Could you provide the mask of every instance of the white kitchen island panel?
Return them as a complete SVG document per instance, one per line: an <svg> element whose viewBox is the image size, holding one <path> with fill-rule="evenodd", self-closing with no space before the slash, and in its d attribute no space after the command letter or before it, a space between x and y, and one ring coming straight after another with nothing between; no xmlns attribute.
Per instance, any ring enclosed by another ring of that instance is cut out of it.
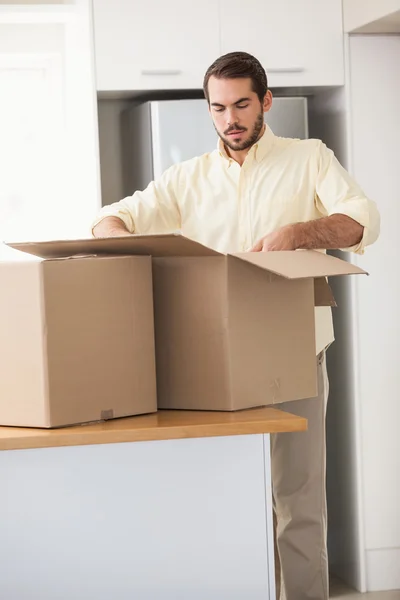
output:
<svg viewBox="0 0 400 600"><path fill-rule="evenodd" d="M0 598L7 600L241 600L265 600L276 598L273 570L272 516L270 477L269 434L248 435L15 450L0 452L0 474L2 485L0 500Z"/></svg>

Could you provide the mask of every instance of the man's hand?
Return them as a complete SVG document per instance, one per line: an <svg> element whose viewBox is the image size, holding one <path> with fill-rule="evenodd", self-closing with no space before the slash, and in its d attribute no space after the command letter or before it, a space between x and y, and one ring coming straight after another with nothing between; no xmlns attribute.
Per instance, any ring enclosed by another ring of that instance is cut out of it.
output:
<svg viewBox="0 0 400 600"><path fill-rule="evenodd" d="M126 228L124 222L120 219L116 217L106 217L96 225L93 229L93 236L97 238L119 237L122 236L131 236L130 232Z"/></svg>
<svg viewBox="0 0 400 600"><path fill-rule="evenodd" d="M266 251L282 251L304 249L326 250L331 249L351 248L359 245L362 240L364 229L362 225L346 215L340 214L333 215L302 223L296 223L282 227L275 232L269 234L260 240L251 250L255 252Z"/></svg>
<svg viewBox="0 0 400 600"><path fill-rule="evenodd" d="M276 231L269 234L257 242L251 249L252 252L283 251L295 250L296 248L294 229L292 225L288 225L281 228Z"/></svg>

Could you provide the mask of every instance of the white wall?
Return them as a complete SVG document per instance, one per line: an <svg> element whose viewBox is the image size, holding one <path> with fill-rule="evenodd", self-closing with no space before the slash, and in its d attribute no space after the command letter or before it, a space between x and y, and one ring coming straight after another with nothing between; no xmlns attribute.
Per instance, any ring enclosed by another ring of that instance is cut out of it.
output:
<svg viewBox="0 0 400 600"><path fill-rule="evenodd" d="M367 590L400 589L400 369L397 362L400 352L400 272L398 264L398 248L400 213L400 148L399 144L400 118L399 100L400 96L400 36L351 36L349 50L352 163L353 173L368 195L377 201L382 217L381 239L357 263L371 273L369 278L361 277L356 280L358 393L357 398L360 416L362 464L362 479L361 488L364 510L364 530Z"/></svg>
<svg viewBox="0 0 400 600"><path fill-rule="evenodd" d="M328 90L310 99L310 134L324 140L334 151L344 166L348 168L367 194L377 202L382 216L381 238L364 256L351 259L370 272L370 277L358 277L348 281L331 282L339 306L334 312L336 342L327 353L331 390L328 406L327 429L327 478L330 564L332 572L362 591L400 588L400 437L398 432L400 395L400 372L396 364L400 341L399 296L400 292L396 245L400 208L400 149L398 140L400 129L400 76L400 36L353 36L349 38L347 57L347 89Z"/></svg>

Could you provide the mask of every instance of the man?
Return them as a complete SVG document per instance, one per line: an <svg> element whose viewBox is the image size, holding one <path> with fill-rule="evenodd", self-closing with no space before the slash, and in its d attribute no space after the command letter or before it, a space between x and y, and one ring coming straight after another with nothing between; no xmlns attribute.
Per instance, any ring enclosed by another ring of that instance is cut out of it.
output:
<svg viewBox="0 0 400 600"><path fill-rule="evenodd" d="M222 252L316 249L345 249L363 254L365 246L374 242L379 234L379 215L375 206L340 165L330 150L319 140L297 140L276 137L264 123L264 114L273 106L265 72L258 60L246 53L236 52L220 57L209 67L204 80L204 91L215 128L220 139L217 150L169 168L158 181L150 183L146 189L103 209L94 225L93 234L98 237L167 232L181 230L184 235ZM277 543L281 567L281 600L328 600L328 573L326 539L325 450L325 418L328 389L324 349L334 340L330 308L316 309L319 392L316 398L286 403L281 408L308 418L309 432L298 434L277 434L272 436L271 447L274 505L277 524Z"/></svg>

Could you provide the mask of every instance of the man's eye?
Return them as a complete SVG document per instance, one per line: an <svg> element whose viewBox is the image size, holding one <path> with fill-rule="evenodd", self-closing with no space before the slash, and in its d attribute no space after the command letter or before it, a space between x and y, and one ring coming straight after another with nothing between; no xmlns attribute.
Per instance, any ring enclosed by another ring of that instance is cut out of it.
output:
<svg viewBox="0 0 400 600"><path fill-rule="evenodd" d="M248 107L248 104L244 104L246 105L238 105L237 108L242 109L244 109Z"/></svg>
<svg viewBox="0 0 400 600"><path fill-rule="evenodd" d="M218 113L223 112L224 108L215 108L215 110L214 108L215 112L220 112Z"/></svg>

